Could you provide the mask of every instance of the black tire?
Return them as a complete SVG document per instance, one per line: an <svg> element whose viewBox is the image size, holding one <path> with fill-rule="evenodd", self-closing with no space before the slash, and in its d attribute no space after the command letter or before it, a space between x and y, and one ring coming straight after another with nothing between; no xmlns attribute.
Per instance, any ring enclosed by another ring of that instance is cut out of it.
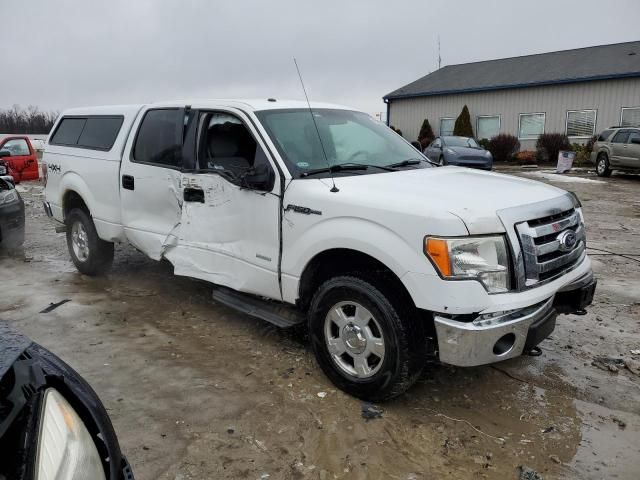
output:
<svg viewBox="0 0 640 480"><path fill-rule="evenodd" d="M369 401L384 401L404 393L418 378L426 362L426 338L423 326L408 309L405 313L400 306L407 303L401 301L399 296L392 291L376 286L388 284L377 280L370 281L350 276L341 276L330 279L320 286L311 303L308 317L311 345L319 365L332 382L340 389L356 397ZM339 302L356 302L366 308L372 314L380 328L385 347L384 357L376 373L367 378L358 378L343 371L337 364L329 350L325 333L325 320L328 314Z"/></svg>
<svg viewBox="0 0 640 480"><path fill-rule="evenodd" d="M610 168L608 157L606 153L600 153L597 158L596 165L596 172L598 176L603 177L608 177L611 175L612 171Z"/></svg>
<svg viewBox="0 0 640 480"><path fill-rule="evenodd" d="M104 241L99 238L92 220L88 213L82 209L73 209L66 217L66 237L69 252L73 262L78 270L85 275L94 276L102 275L108 271L112 265L114 254L114 243ZM85 259L79 258L74 251L73 240L73 234L74 224L80 224L86 233L86 245L88 249L88 254Z"/></svg>

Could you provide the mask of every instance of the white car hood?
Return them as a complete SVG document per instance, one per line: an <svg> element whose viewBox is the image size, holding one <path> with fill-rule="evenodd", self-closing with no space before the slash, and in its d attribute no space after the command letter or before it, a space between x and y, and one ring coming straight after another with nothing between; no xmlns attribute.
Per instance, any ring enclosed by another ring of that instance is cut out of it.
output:
<svg viewBox="0 0 640 480"><path fill-rule="evenodd" d="M448 166L447 167L416 169L387 173L336 177L335 182L341 192L355 198L375 198L375 203L384 205L390 210L395 209L394 205L402 205L405 209L409 204L416 214L421 210L428 216L429 211L448 212L460 218L465 224L470 234L482 234L502 232L505 230L496 212L502 209L535 203L560 197L566 194L564 190L539 182L513 176L458 167Z"/></svg>

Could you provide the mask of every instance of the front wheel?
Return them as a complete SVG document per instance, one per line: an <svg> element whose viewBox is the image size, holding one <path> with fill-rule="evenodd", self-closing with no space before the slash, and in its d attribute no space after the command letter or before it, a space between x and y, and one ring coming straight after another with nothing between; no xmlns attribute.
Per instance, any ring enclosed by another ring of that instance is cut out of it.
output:
<svg viewBox="0 0 640 480"><path fill-rule="evenodd" d="M611 171L607 155L604 153L602 153L597 156L596 171L597 175L601 177L608 177L611 175Z"/></svg>
<svg viewBox="0 0 640 480"><path fill-rule="evenodd" d="M73 262L78 270L82 273L86 275L94 276L103 274L107 272L111 266L114 255L114 244L100 239L95 228L93 221L86 211L81 209L74 209L67 215L66 222L67 227L66 234L68 249Z"/></svg>
<svg viewBox="0 0 640 480"><path fill-rule="evenodd" d="M341 276L328 280L319 288L312 301L309 313L309 329L313 351L322 370L337 387L350 394L368 401L382 401L396 396L407 390L417 379L424 366L426 358L426 338L421 324L408 313L401 313L394 304L403 304L390 293L385 293L372 282L349 276Z"/></svg>

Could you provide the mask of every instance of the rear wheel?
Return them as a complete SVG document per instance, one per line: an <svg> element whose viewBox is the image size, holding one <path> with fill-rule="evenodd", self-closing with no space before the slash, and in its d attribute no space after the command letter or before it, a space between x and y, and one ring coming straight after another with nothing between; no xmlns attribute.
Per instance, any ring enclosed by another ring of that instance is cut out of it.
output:
<svg viewBox="0 0 640 480"><path fill-rule="evenodd" d="M76 267L81 273L92 276L100 275L106 273L111 266L114 254L114 247L113 243L104 241L99 238L92 220L88 213L84 210L80 209L73 209L67 216L66 221L67 229L66 234L68 249L71 257Z"/></svg>
<svg viewBox="0 0 640 480"><path fill-rule="evenodd" d="M309 329L313 351L323 371L337 387L354 396L371 401L382 401L403 393L415 382L423 368L426 358L426 342L423 329L409 314L401 313L394 303L400 304L391 292L383 293L376 283L349 276L341 276L328 280L318 290L312 301L309 313Z"/></svg>
<svg viewBox="0 0 640 480"><path fill-rule="evenodd" d="M608 177L611 175L611 171L607 154L603 153L600 153L597 158L596 167L596 172L598 176L603 177Z"/></svg>

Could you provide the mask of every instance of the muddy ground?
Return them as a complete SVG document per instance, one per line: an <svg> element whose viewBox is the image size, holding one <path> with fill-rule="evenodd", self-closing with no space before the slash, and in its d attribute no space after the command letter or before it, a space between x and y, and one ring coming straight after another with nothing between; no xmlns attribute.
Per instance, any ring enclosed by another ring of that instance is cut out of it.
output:
<svg viewBox="0 0 640 480"><path fill-rule="evenodd" d="M118 246L113 271L105 278L89 278L78 273L70 262L63 234L56 234L41 210L41 187L37 184L21 185L27 205L27 235L24 256L0 258L0 317L70 363L90 382L105 403L137 479L337 479L518 478L520 465L534 469L545 478L640 479L640 377L622 366L610 369L596 357L632 359L631 349L640 349L640 263L608 254L591 256L599 281L594 305L585 316L560 316L553 336L541 344L543 356L512 359L496 365L464 369L431 364L417 385L399 399L383 404L383 418L367 421L361 417L361 402L336 390L320 372L302 336L266 325L211 301L209 284L173 276L171 264L154 262L127 246ZM590 247L640 256L640 176L616 175L604 181L585 171L567 177L517 169L510 172L539 179L576 192L584 203ZM69 302L46 314L38 313L51 303L70 298Z"/></svg>

